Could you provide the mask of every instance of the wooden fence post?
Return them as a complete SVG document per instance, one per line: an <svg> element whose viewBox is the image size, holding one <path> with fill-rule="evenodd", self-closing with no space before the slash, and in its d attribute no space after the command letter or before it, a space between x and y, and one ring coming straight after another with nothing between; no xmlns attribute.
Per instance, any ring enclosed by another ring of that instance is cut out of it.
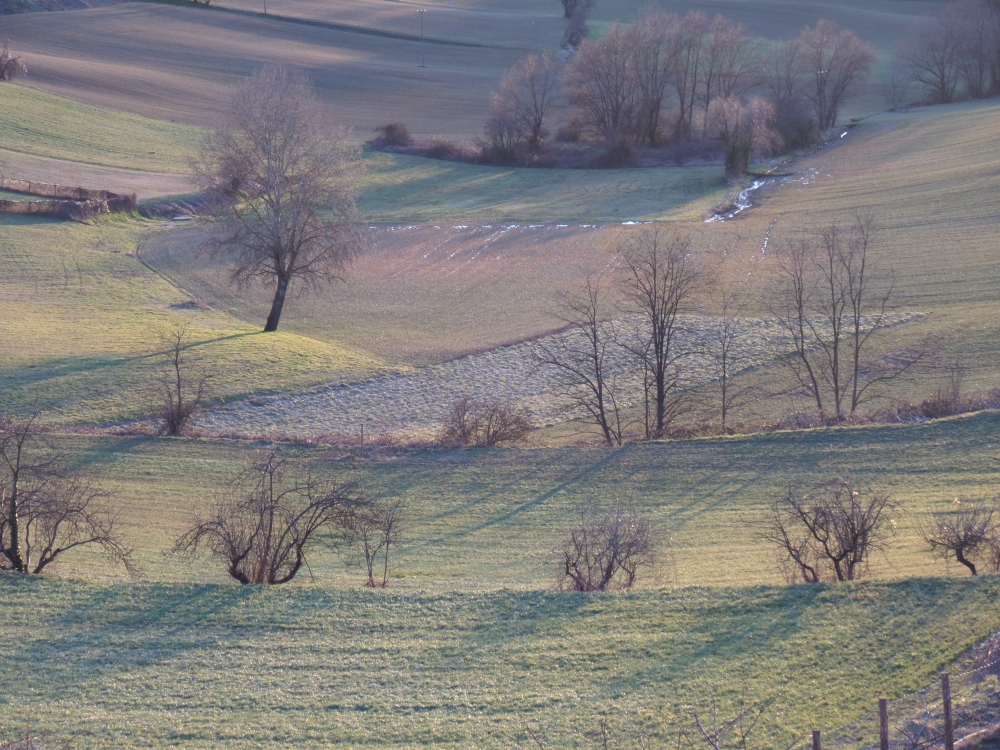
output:
<svg viewBox="0 0 1000 750"><path fill-rule="evenodd" d="M889 750L889 739L888 722L887 701L885 698L879 698L879 723L880 745L880 750Z"/></svg>
<svg viewBox="0 0 1000 750"><path fill-rule="evenodd" d="M948 672L942 672L941 675L943 702L944 718L945 750L954 750L954 736L952 722L950 676Z"/></svg>
<svg viewBox="0 0 1000 750"><path fill-rule="evenodd" d="M821 736L821 732L818 730L812 730L812 750L822 750Z"/></svg>

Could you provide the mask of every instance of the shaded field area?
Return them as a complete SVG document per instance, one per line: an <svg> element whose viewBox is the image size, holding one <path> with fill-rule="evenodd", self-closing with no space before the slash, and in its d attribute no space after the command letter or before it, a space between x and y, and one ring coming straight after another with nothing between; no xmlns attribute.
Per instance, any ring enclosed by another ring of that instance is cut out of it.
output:
<svg viewBox="0 0 1000 750"><path fill-rule="evenodd" d="M543 222L697 221L725 196L727 189L720 167L666 167L605 170L500 168L471 165L396 154L376 153L365 157L366 171L359 197L359 209L374 222L505 221Z"/></svg>
<svg viewBox="0 0 1000 750"><path fill-rule="evenodd" d="M734 711L744 689L776 701L755 734L760 746L783 747L817 727L828 732L865 714L880 695L892 698L931 682L941 668L1000 624L993 602L1000 593L998 579L955 581L920 579L896 583L781 588L689 589L601 597L552 592L418 595L312 587L276 590L232 586L110 585L8 578L0 580L2 675L0 698L5 725L70 734L76 747L286 747L508 747L528 740L526 727L557 747L599 744L601 719L607 722L614 745L628 746L641 735L653 746L666 745L674 732L672 717L689 722L692 705L704 712L714 692L724 716ZM851 749L877 740L877 729L869 723L855 734Z"/></svg>
<svg viewBox="0 0 1000 750"><path fill-rule="evenodd" d="M752 525L766 517L772 501L794 483L804 488L844 473L860 484L875 484L903 503L905 510L896 520L900 533L887 557L872 560L874 576L890 578L941 574L949 569L926 549L916 530L925 510L952 510L954 499L993 496L1000 490L999 414L990 412L915 426L813 430L734 438L636 444L619 449L553 448L406 452L389 459L351 460L359 454L304 446L289 449L298 462L312 462L385 497L401 497L407 502L405 540L398 549L393 586L404 590L446 589L547 588L555 582L560 544L582 508L594 503L602 508L617 499L647 514L669 544L672 563L646 585L743 585L782 582L768 547L754 534ZM74 465L114 491L124 511L123 521L146 573L153 580L219 582L228 579L222 569L164 555L195 513L224 491L261 444L189 439L62 437L55 444L70 456ZM320 551L310 562L312 572L322 584L357 585L358 571L346 573L339 557ZM66 575L109 575L102 559L81 554L59 564Z"/></svg>

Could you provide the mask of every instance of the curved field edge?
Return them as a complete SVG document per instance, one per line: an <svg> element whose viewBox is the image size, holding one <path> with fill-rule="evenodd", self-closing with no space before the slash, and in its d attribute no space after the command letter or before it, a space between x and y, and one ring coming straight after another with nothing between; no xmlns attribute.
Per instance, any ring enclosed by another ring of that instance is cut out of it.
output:
<svg viewBox="0 0 1000 750"><path fill-rule="evenodd" d="M183 742L185 747L510 747L529 726L557 746L597 734L602 717L609 722L613 739L645 735L654 747L668 740L671 718L715 691L724 712L731 711L745 689L777 701L760 728L756 742L780 747L816 727L828 732L863 718L880 696L896 697L932 682L938 671L1000 626L1000 579L918 579L889 583L653 591L616 595L583 595L549 591L425 594L386 591L167 585L109 585L5 577L0 580L0 655L3 677L0 694L4 724L73 736L74 747L160 748ZM871 743L873 725L851 736Z"/></svg>

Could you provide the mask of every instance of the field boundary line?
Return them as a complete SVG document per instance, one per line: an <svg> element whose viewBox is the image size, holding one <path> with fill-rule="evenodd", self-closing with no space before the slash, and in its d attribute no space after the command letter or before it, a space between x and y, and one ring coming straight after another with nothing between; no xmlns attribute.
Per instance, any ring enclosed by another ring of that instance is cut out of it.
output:
<svg viewBox="0 0 1000 750"><path fill-rule="evenodd" d="M332 30L413 42L451 46L488 49L528 50L526 47L510 47L472 42L467 42L428 37L421 39L420 35L376 29L329 21L253 11L216 5L203 5L195 0L133 0L134 2L181 7L197 6L199 10L217 11L262 20L275 20L282 22L328 29Z"/></svg>

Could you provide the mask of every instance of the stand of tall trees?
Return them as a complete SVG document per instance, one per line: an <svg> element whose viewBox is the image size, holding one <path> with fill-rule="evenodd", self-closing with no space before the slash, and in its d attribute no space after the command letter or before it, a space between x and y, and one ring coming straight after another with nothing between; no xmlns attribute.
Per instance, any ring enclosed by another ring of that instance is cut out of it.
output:
<svg viewBox="0 0 1000 750"><path fill-rule="evenodd" d="M544 121L558 97L576 108L575 118L590 136L611 143L656 147L672 141L716 139L729 153L728 175L739 177L745 169L751 153L771 151L782 143L792 146L802 145L836 124L840 107L854 86L868 74L875 59L875 51L852 32L823 19L794 40L772 45L750 37L744 26L720 15L713 18L698 10L682 15L650 10L628 25L613 24L600 39L581 39L564 65L538 56L527 58L509 71L493 97L485 132L495 157L510 162L522 151L541 147L545 132Z"/></svg>

